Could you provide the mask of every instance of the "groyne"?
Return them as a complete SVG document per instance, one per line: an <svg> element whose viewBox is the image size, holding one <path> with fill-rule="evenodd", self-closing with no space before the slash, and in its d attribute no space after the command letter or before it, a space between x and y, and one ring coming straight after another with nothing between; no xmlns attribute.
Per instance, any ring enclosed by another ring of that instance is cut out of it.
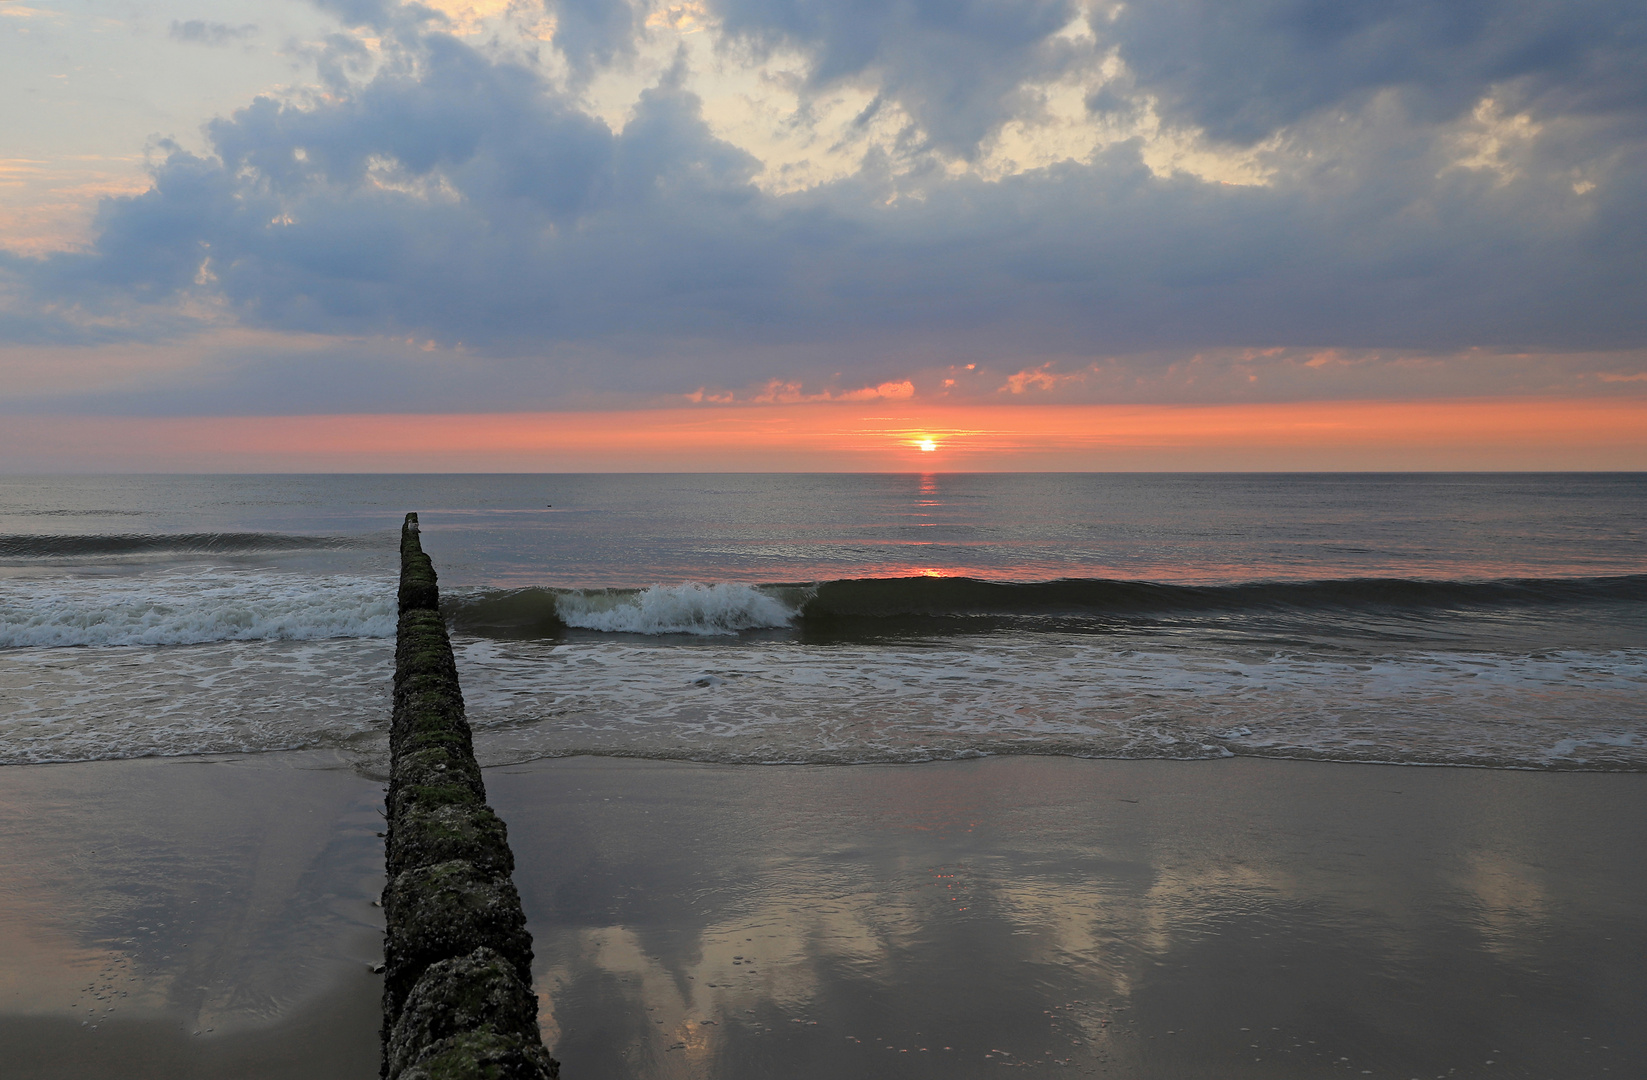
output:
<svg viewBox="0 0 1647 1080"><path fill-rule="evenodd" d="M383 1053L383 1080L545 1080L559 1076L559 1067L542 1045L531 983L532 942L511 876L514 864L504 824L487 804L447 631L439 612L437 573L421 546L416 513L409 513L403 527L387 812Z"/></svg>

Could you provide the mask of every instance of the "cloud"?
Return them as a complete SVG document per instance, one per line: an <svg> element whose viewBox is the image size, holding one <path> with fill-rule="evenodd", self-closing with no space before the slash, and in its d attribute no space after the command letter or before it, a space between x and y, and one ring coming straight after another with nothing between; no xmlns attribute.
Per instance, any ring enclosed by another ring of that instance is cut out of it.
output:
<svg viewBox="0 0 1647 1080"><path fill-rule="evenodd" d="M634 53L636 34L641 23L635 5L617 0L548 0L544 8L555 20L555 45L576 72L586 78L616 58Z"/></svg>
<svg viewBox="0 0 1647 1080"><path fill-rule="evenodd" d="M62 18L61 14L48 9L36 8L19 3L14 0L7 0L4 6L0 6L0 17L6 17L18 19L32 19L41 18L58 19Z"/></svg>
<svg viewBox="0 0 1647 1080"><path fill-rule="evenodd" d="M194 19L185 21L171 21L169 34L174 40L216 46L228 45L233 42L253 37L259 32L256 24L243 24L235 27L222 23Z"/></svg>
<svg viewBox="0 0 1647 1080"><path fill-rule="evenodd" d="M987 0L890 4L869 0L711 0L709 10L719 17L730 39L764 50L783 45L803 51L812 61L806 82L814 91L842 81L874 79L878 92L860 119L866 121L888 102L897 102L918 126L921 140L964 157L974 154L985 137L1015 115L1023 85L1055 73L1070 56L1055 34L1073 21L1079 8L1068 0L1024 0L1018 4Z"/></svg>
<svg viewBox="0 0 1647 1080"><path fill-rule="evenodd" d="M1321 0L1152 0L1122 7L1111 30L1138 83L1160 99L1167 112L1201 128L1214 138L1250 144L1330 109L1355 109L1380 91L1399 90L1406 108L1423 121L1444 122L1468 113L1495 87L1504 88L1527 107L1560 115L1638 112L1647 82L1647 13L1603 0L1511 2L1507 0L1467 0L1443 5L1414 0L1355 5Z"/></svg>
<svg viewBox="0 0 1647 1080"><path fill-rule="evenodd" d="M731 404L736 403L761 404L793 404L827 402L856 402L880 400L901 400L913 397L915 390L913 382L907 379L849 390L825 390L809 392L801 382L772 379L751 393L740 395L733 391L713 393L701 387L685 397L693 403Z"/></svg>
<svg viewBox="0 0 1647 1080"><path fill-rule="evenodd" d="M325 0L353 32L316 47L325 92L262 97L207 125L205 153L161 142L150 191L104 201L88 251L0 258L0 333L32 343L155 340L218 324L352 341L427 341L463 375L407 383L434 398L460 385L465 400L624 393L746 399L770 386L807 400L908 384L917 395L944 391L937 373L974 363L977 394L1125 394L1169 385L1194 357L1276 348L1368 356L1355 377L1414 382L1393 357L1635 351L1647 346L1647 104L1640 16L1626 5L1506 3L1339 5L1271 0L1205 6L1174 0L1097 10L1039 0L893 5L717 0L647 25L646 6L569 0L552 6L555 56L493 47L431 8L365 0ZM895 112L904 131L824 179L784 189L763 183L763 144L731 134L705 106L715 62L777 77L761 58L787 51L797 126L818 94L850 84L867 96L863 123ZM308 402L330 378L352 402L399 364L340 347L336 380L320 358L258 360L267 394ZM1064 118L1098 133L1077 149L1003 166L998 148L1048 116L1053 85L1078 88L1098 111ZM616 119L590 107L591 80L633 68L664 45L673 50ZM1263 368L1268 385L1313 386L1292 361ZM1452 362L1508 386L1526 365ZM1248 382L1227 363L1217 381L1234 395ZM685 22L714 48L688 48Z"/></svg>

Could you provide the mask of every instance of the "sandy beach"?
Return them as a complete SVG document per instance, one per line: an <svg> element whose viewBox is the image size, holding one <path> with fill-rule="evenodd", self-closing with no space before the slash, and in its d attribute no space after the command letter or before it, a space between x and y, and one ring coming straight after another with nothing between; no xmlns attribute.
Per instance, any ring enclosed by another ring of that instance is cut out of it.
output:
<svg viewBox="0 0 1647 1080"><path fill-rule="evenodd" d="M1541 773L1233 759L1213 762L1109 761L1022 757L915 766L733 767L576 757L488 771L489 798L508 823L531 929L546 1040L570 1077L993 1076L1005 1067L1133 1077L1451 1076L1572 1077L1636 1075L1647 1063L1638 1012L1647 995L1647 778L1634 774ZM329 754L289 753L218 759L160 759L0 769L0 1050L8 1077L371 1077L376 1071L380 910L379 785Z"/></svg>

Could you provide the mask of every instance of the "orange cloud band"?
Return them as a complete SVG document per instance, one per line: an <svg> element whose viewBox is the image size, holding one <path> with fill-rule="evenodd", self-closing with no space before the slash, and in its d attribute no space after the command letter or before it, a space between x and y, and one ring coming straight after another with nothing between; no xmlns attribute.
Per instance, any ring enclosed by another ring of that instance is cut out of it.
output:
<svg viewBox="0 0 1647 1080"><path fill-rule="evenodd" d="M1400 402L1315 402L1244 405L926 407L916 399L875 401L602 412L179 418L9 417L0 422L0 468L10 471L661 471L1342 470L1647 469L1647 399L1558 400L1509 399Z"/></svg>

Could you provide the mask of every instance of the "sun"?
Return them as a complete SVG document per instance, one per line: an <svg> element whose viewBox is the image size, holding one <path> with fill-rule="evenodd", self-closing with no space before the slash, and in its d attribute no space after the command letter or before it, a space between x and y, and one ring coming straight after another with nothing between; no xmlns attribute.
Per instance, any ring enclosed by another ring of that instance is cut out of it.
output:
<svg viewBox="0 0 1647 1080"><path fill-rule="evenodd" d="M930 438L923 438L916 441L916 444L922 452L932 452L937 449L937 445L936 441Z"/></svg>

